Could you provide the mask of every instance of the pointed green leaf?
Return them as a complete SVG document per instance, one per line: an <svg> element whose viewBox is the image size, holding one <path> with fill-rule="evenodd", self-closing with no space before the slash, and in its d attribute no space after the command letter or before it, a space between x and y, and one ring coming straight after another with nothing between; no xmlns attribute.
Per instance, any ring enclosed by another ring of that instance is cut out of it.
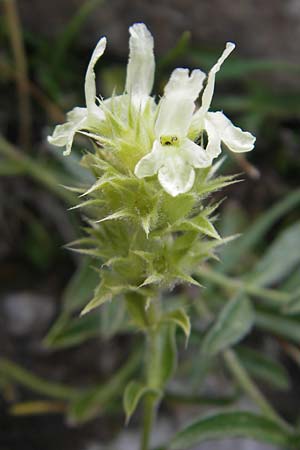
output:
<svg viewBox="0 0 300 450"><path fill-rule="evenodd" d="M175 310L168 313L163 316L162 321L165 322L170 322L174 323L182 329L187 339L189 338L191 329L191 325L190 320L184 309L180 308L180 309Z"/></svg>
<svg viewBox="0 0 300 450"><path fill-rule="evenodd" d="M104 176L103 176L99 179L86 191L79 197L81 197L89 195L98 190L102 188L106 185L114 181L117 177L114 173L112 176L109 172Z"/></svg>
<svg viewBox="0 0 300 450"><path fill-rule="evenodd" d="M202 286L199 282L189 275L188 274L180 273L176 273L175 275L174 273L174 278L175 278L181 281L182 282L190 284L198 287L202 287Z"/></svg>
<svg viewBox="0 0 300 450"><path fill-rule="evenodd" d="M175 231L197 231L215 239L221 239L220 236L215 228L209 219L201 215L197 217L192 219L183 221L178 224L176 224L171 228Z"/></svg>
<svg viewBox="0 0 300 450"><path fill-rule="evenodd" d="M49 333L44 341L47 348L54 349L68 348L82 343L91 338L100 334L100 314L93 314L86 316L66 319L65 323L59 324L61 323L57 322L57 326L52 328L50 333Z"/></svg>
<svg viewBox="0 0 300 450"><path fill-rule="evenodd" d="M253 278L253 282L258 285L268 285L279 282L283 279L300 263L300 248L299 244L300 240L300 222L297 222L283 231L270 246L261 259L254 270Z"/></svg>
<svg viewBox="0 0 300 450"><path fill-rule="evenodd" d="M164 278L163 276L159 274L154 273L150 275L149 275L140 286L141 287L146 286L150 284L158 284L162 282Z"/></svg>
<svg viewBox="0 0 300 450"><path fill-rule="evenodd" d="M212 356L225 349L239 342L250 330L254 322L254 314L252 306L250 302L247 298L240 294L227 303L220 313L217 319L204 338L202 346L202 351L206 354Z"/></svg>
<svg viewBox="0 0 300 450"><path fill-rule="evenodd" d="M158 392L144 385L139 382L133 380L126 386L123 398L123 405L126 416L126 423L128 423L132 415L136 409L140 401L144 395L149 394L156 396L160 394Z"/></svg>
<svg viewBox="0 0 300 450"><path fill-rule="evenodd" d="M209 180L208 182L206 179L202 186L197 189L197 193L202 196L208 193L211 193L224 187L240 182L240 180L234 179L238 176L236 175L232 175L234 176L224 176Z"/></svg>
<svg viewBox="0 0 300 450"><path fill-rule="evenodd" d="M103 304L108 301L112 299L112 293L110 292L106 292L98 296L95 296L83 309L80 314L80 316L83 316L91 311L97 307L101 306Z"/></svg>
<svg viewBox="0 0 300 450"><path fill-rule="evenodd" d="M95 295L93 298L85 307L81 312L80 315L82 316L86 314L95 308L100 306L114 297L118 295L126 290L126 286L113 286L107 285L103 281L98 288L97 287Z"/></svg>
<svg viewBox="0 0 300 450"><path fill-rule="evenodd" d="M233 244L232 252L228 253L228 259L224 260L221 269L222 271L229 270L234 267L239 260L264 237L266 233L273 225L277 221L289 211L296 207L300 202L300 189L299 189L290 193L262 215L254 223L237 242Z"/></svg>
<svg viewBox="0 0 300 450"><path fill-rule="evenodd" d="M130 210L124 209L115 212L101 219L96 221L95 223L100 223L106 221L113 220L117 220L126 218L133 217L133 214L128 211Z"/></svg>
<svg viewBox="0 0 300 450"><path fill-rule="evenodd" d="M149 215L141 217L141 222L143 230L144 230L147 237L147 239L150 231L151 216L149 213Z"/></svg>
<svg viewBox="0 0 300 450"><path fill-rule="evenodd" d="M105 200L97 199L90 199L71 207L67 210L72 210L93 206L102 206L106 204Z"/></svg>
<svg viewBox="0 0 300 450"><path fill-rule="evenodd" d="M177 433L171 442L171 446L167 447L171 450L185 450L209 440L220 440L225 438L240 437L250 438L258 441L272 444L281 448L297 448L290 445L293 441L293 436L285 430L281 429L278 423L260 415L248 412L238 411L231 412L217 413L201 418Z"/></svg>
<svg viewBox="0 0 300 450"><path fill-rule="evenodd" d="M46 348L55 349L67 348L75 346L84 342L89 339L100 335L106 338L110 338L121 330L123 331L128 328L128 321L126 320L125 313L124 302L119 298L117 297L101 306L101 309L97 310L90 314L79 317L76 316L73 318L64 313L59 318L55 323L46 337L43 342Z"/></svg>

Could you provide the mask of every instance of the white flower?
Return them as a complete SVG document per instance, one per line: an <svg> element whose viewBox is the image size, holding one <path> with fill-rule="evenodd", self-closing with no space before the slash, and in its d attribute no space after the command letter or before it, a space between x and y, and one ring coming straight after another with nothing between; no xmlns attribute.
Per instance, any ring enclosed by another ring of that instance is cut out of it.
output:
<svg viewBox="0 0 300 450"><path fill-rule="evenodd" d="M67 114L67 122L56 127L52 136L48 137L49 142L58 146L66 146L65 154L70 154L74 136L79 131L101 142L101 132L102 122L113 112L116 120L125 130L123 140L132 135L131 128L135 127L134 132L143 136L143 126L146 130L147 139L140 139L139 145L141 149L139 155L150 151L136 164L134 172L138 179L158 174L158 180L167 193L173 196L189 191L193 186L195 178L195 169L208 167L221 152L222 141L232 152L246 152L253 149L255 137L235 126L231 122L222 112L210 112L209 110L213 95L216 74L220 69L222 64L236 46L232 43L227 43L224 52L209 72L206 85L202 94L202 102L200 108L195 112L195 103L203 87L203 83L206 76L201 70L193 70L190 74L188 69L179 68L173 71L164 91L164 95L157 106L154 101L154 97L150 97L153 84L155 65L153 49L153 37L145 25L141 23L137 23L129 28L129 56L124 94L101 101L97 99L94 67L104 52L106 45L106 38L101 38L94 51L87 69L85 80L85 90L86 108L75 108ZM207 144L203 149L204 133L207 133ZM135 146L135 141L129 145L125 149ZM155 139L152 145L153 133Z"/></svg>
<svg viewBox="0 0 300 450"><path fill-rule="evenodd" d="M67 114L67 122L64 124L56 126L53 135L48 137L48 141L52 144L58 146L67 146L64 155L70 155L73 140L76 132L83 129L88 130L92 130L96 127L98 122L104 119L104 113L96 103L96 87L94 67L99 58L101 57L104 52L106 45L106 38L102 37L99 41L93 53L87 69L85 80L85 90L86 108L82 108L76 107Z"/></svg>
<svg viewBox="0 0 300 450"><path fill-rule="evenodd" d="M194 168L202 168L211 165L211 159L207 154L204 149L189 139L187 136L195 107L195 102L202 88L205 74L199 70L195 70L189 75L189 69L176 69L172 74L168 83L165 88L164 96L160 102L158 116L155 125L155 139L151 153L142 158L135 167L135 175L140 178L151 176L158 172L158 178L161 185L170 195L174 196L189 191L193 185L195 177L195 173Z"/></svg>
<svg viewBox="0 0 300 450"><path fill-rule="evenodd" d="M214 90L215 76L224 61L236 46L232 43L227 43L225 50L209 73L206 86L203 91L201 107L194 114L195 102L202 88L205 74L199 70L194 70L189 77L188 69L177 69L173 72L165 90L164 96L159 105L159 112L155 127L155 139L151 153L142 158L135 167L135 174L139 179L158 173L158 179L163 188L172 196L187 192L192 188L195 177L194 168L202 168L210 166L212 162L221 152L221 140L232 152L245 152L253 149L255 137L235 126L231 122L222 112L209 112ZM188 138L192 134L200 135L205 130L209 141L205 149Z"/></svg>
<svg viewBox="0 0 300 450"><path fill-rule="evenodd" d="M207 83L202 95L202 105L194 115L192 120L191 129L204 130L207 132L208 142L206 149L207 153L213 158L217 157L221 152L221 141L233 152L246 152L250 151L254 148L255 138L251 133L243 131L239 128L233 125L231 121L221 112L209 112L210 105L212 100L214 89L216 73L220 70L221 66L225 60L235 48L235 44L228 42L223 53L216 63L212 68L208 74Z"/></svg>
<svg viewBox="0 0 300 450"><path fill-rule="evenodd" d="M116 98L119 100L124 98L128 101L128 95L132 102L138 109L143 107L151 92L153 84L155 64L153 50L153 37L145 25L141 23L138 23L129 28L130 36L129 44L130 50L126 79L125 94ZM67 123L56 126L52 136L48 136L48 140L51 144L62 147L67 146L64 155L70 154L75 134L81 130L85 130L97 134L97 127L99 127L99 123L105 119L105 112L97 102L95 75L94 68L98 60L103 54L106 47L106 38L102 37L99 41L93 53L87 69L85 80L85 90L86 108L82 108L76 107L67 114ZM109 106L111 100L109 97L104 103Z"/></svg>

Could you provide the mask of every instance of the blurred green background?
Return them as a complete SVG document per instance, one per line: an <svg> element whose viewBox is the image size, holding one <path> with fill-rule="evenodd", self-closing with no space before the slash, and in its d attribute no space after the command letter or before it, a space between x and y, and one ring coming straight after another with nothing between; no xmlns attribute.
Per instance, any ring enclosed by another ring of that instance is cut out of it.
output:
<svg viewBox="0 0 300 450"><path fill-rule="evenodd" d="M183 66L208 70L220 55L227 40L237 42L237 49L218 74L213 109L221 109L238 125L258 136L256 148L246 159L228 154L222 170L228 173L241 173L242 182L216 194L216 198L226 198L221 207L217 227L225 236L241 232L243 236L220 252L221 263L206 266L202 275L211 282L193 305L199 315L189 348L183 355L183 366L175 387L192 380L200 398L191 406L187 398L170 392L162 410L162 436L168 435L174 425L193 412L198 403L215 406L235 402L240 393L229 391L224 373L210 379L221 398L211 399L209 383L200 394L196 388L202 369L188 360L199 347L201 334L211 321L211 317L237 287L237 283L245 283L256 308L255 327L245 346L237 349L243 363L284 417L295 422L299 419L300 314L300 193L299 184L300 162L300 65L299 56L300 4L296 1L269 0L237 3L233 1L147 1L54 0L50 2L2 0L0 23L0 90L1 100L0 123L0 355L0 446L7 450L101 449L118 436L124 425L119 400L125 383L138 366L138 342L129 335L122 305L115 302L81 319L77 319L80 308L88 299L97 280L87 261L62 247L82 234L82 216L75 210L69 210L76 202L76 193L62 187L84 184L89 174L77 164L88 141L78 139L71 157L64 158L61 151L48 145L46 138L56 124L64 121L66 112L77 105L84 106L83 85L85 72L93 47L100 36L106 34L109 47L97 67L98 92L105 97L123 88L127 58L128 26L135 21L144 21L155 37L157 60L155 92L160 93L173 68ZM121 437L117 449L134 448L134 436L128 447ZM200 293L190 289L188 295L194 300ZM179 290L173 297L187 294ZM212 312L206 310L208 301Z"/></svg>

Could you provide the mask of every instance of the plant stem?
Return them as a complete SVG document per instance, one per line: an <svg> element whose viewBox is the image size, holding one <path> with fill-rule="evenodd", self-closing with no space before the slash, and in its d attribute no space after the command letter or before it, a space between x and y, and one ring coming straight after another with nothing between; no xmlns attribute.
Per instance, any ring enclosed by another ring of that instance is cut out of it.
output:
<svg viewBox="0 0 300 450"><path fill-rule="evenodd" d="M78 393L77 389L59 383L51 382L37 376L6 359L0 357L0 373L9 380L12 380L36 392L55 398L63 400L71 400L77 397Z"/></svg>
<svg viewBox="0 0 300 450"><path fill-rule="evenodd" d="M31 139L31 109L29 93L27 87L28 83L28 73L27 62L23 39L22 33L22 29L19 17L16 1L14 0L4 0L4 7L11 45L13 51L16 71L16 79L19 101L19 135L20 145L24 148L29 148Z"/></svg>
<svg viewBox="0 0 300 450"><path fill-rule="evenodd" d="M157 377L157 365L159 364L158 331L157 324L159 320L159 313L158 308L159 306L157 302L152 302L147 311L148 327L146 330L146 349L145 374L147 385L155 390L160 390L160 381ZM150 445L151 433L155 419L157 403L158 401L157 396L150 393L145 395L144 404L144 408L143 427L141 437L141 443L140 450L148 450Z"/></svg>
<svg viewBox="0 0 300 450"><path fill-rule="evenodd" d="M144 402L144 409L143 426L141 438L141 444L140 449L143 450L147 450L149 449L151 434L155 418L156 408L156 403L157 399L151 394L147 394L145 397Z"/></svg>
<svg viewBox="0 0 300 450"><path fill-rule="evenodd" d="M249 396L259 407L263 413L271 419L275 421L282 427L289 428L289 426L277 413L260 391L254 383L249 376L247 372L244 368L240 363L233 350L227 350L222 353L228 368L243 389Z"/></svg>

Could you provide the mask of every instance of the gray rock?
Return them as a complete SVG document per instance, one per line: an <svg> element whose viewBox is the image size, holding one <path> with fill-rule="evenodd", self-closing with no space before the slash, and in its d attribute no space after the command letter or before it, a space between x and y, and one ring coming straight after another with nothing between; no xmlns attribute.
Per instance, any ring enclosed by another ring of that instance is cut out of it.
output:
<svg viewBox="0 0 300 450"><path fill-rule="evenodd" d="M51 297L24 291L26 292L15 292L7 295L3 298L2 303L3 314L8 332L15 337L28 337L44 333L49 325L55 310L55 305L53 300Z"/></svg>

